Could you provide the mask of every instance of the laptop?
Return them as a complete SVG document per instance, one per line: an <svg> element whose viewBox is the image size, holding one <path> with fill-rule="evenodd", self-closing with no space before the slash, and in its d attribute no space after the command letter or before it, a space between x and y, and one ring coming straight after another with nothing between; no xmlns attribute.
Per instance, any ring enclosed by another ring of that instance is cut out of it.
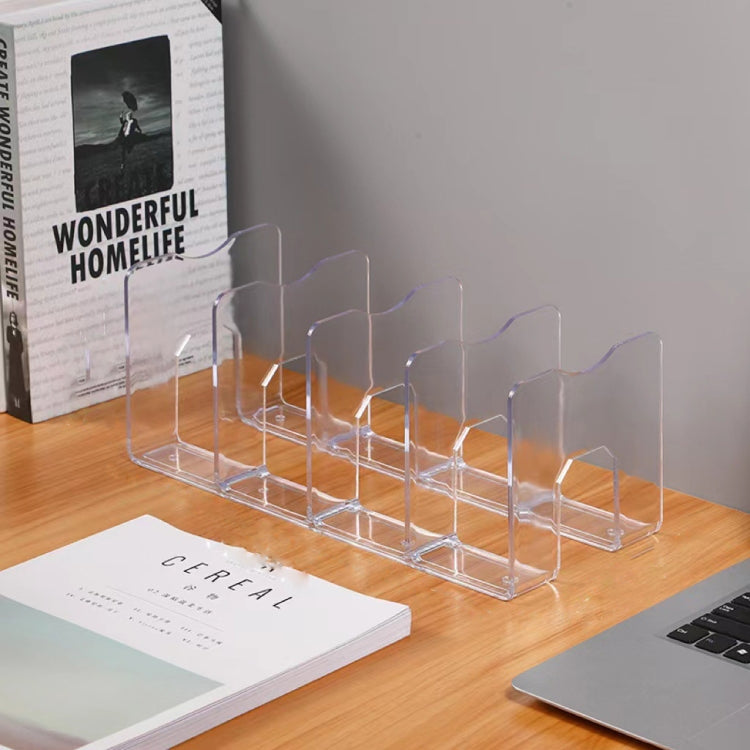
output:
<svg viewBox="0 0 750 750"><path fill-rule="evenodd" d="M748 750L750 746L750 558L707 579L517 676L512 683L517 690L557 707L662 748L673 750Z"/></svg>

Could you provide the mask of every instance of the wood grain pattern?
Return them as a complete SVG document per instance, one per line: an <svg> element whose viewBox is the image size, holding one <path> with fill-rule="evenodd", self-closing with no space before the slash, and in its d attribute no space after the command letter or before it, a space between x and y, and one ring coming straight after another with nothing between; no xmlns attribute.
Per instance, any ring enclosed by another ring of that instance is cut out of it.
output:
<svg viewBox="0 0 750 750"><path fill-rule="evenodd" d="M494 600L136 466L128 458L125 445L124 400L119 400L33 426L0 414L0 567L4 568L147 512L188 531L267 554L289 565L363 592L408 603L413 611L413 634L403 641L185 743L184 750L266 748L381 748L398 747L475 748L608 748L641 747L639 743L553 709L515 692L509 683L516 674L701 579L746 557L750 551L750 515L667 490L663 530L656 536L613 554L564 540L560 579L508 603Z"/></svg>

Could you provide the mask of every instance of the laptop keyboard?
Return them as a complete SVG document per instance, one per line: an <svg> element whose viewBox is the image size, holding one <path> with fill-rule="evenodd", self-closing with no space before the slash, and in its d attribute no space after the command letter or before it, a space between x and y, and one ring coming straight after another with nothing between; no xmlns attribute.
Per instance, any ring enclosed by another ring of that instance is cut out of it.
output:
<svg viewBox="0 0 750 750"><path fill-rule="evenodd" d="M742 664L750 664L750 590L681 626L666 635L667 637Z"/></svg>

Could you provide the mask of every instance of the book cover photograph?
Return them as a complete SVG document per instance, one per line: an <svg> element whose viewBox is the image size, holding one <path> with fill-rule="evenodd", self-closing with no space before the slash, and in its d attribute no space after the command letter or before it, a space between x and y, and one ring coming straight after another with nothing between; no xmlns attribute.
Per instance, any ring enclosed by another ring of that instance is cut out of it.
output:
<svg viewBox="0 0 750 750"><path fill-rule="evenodd" d="M74 55L71 62L71 83L74 138L74 162L76 211L83 212L169 190L173 187L173 154L172 145L170 45L168 35L124 43ZM121 110L115 115L116 94L121 87Z"/></svg>
<svg viewBox="0 0 750 750"><path fill-rule="evenodd" d="M154 517L143 515L0 572L0 747L12 750L59 750L150 747L169 747L327 674L409 635L411 624L410 607L359 593L271 561L247 550L186 533Z"/></svg>
<svg viewBox="0 0 750 750"><path fill-rule="evenodd" d="M11 748L35 748L39 750L62 750L82 747L219 687L219 683L151 656L87 629L0 595L0 659L3 665L3 681L13 689L1 690L2 706L0 710L0 746ZM117 705L107 696L117 696Z"/></svg>
<svg viewBox="0 0 750 750"><path fill-rule="evenodd" d="M128 269L137 263L204 255L221 244L227 237L222 38L219 3L185 0L162 5L143 0L72 0L40 4L0 5L0 220L3 230L0 281L2 289L3 352L8 413L34 423L125 394L124 279ZM231 284L225 261L203 263L186 288L165 288L174 315L197 327L206 312L192 303L192 292L220 292ZM183 374L210 366L209 356L188 353L179 361Z"/></svg>

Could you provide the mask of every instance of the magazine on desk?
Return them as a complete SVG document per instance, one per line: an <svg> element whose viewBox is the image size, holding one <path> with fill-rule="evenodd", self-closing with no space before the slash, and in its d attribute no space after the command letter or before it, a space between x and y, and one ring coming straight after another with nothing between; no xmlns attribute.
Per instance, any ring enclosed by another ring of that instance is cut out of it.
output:
<svg viewBox="0 0 750 750"><path fill-rule="evenodd" d="M224 242L227 233L221 6L218 0L7 0L0 2L0 189L2 325L9 414L36 423L125 393L123 278L128 268L139 261L203 254ZM174 315L184 320L188 331L195 316L206 314L191 295L196 286L218 292L230 285L226 263L208 261L184 289L166 289ZM180 361L185 373L210 366L196 355Z"/></svg>
<svg viewBox="0 0 750 750"><path fill-rule="evenodd" d="M354 661L409 634L412 617L407 606L363 595L291 569L275 566L246 551L185 533L151 516L143 516L0 572L0 746L18 750L61 750L65 748L167 748Z"/></svg>

